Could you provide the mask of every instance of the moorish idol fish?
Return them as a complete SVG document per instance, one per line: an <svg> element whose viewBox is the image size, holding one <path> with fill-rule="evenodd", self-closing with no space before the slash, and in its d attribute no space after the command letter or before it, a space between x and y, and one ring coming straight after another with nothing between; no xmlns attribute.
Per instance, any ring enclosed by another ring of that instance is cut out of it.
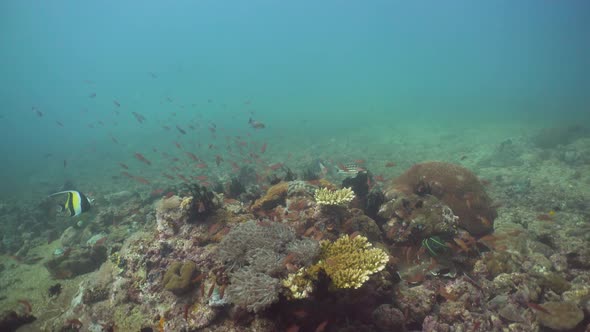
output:
<svg viewBox="0 0 590 332"><path fill-rule="evenodd" d="M84 194L78 191L68 190L69 191L64 191L53 193L49 197L61 194L67 194L67 199L64 205L64 208L69 211L71 217L80 215L80 214L89 210L91 206L90 201Z"/></svg>

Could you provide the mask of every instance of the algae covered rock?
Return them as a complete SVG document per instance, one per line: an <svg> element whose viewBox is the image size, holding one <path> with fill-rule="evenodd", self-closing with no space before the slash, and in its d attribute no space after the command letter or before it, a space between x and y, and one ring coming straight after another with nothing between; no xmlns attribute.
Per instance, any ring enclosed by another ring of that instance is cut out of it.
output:
<svg viewBox="0 0 590 332"><path fill-rule="evenodd" d="M405 319L404 315L401 311L390 304L383 304L378 307L372 312L372 317L375 324L378 328L384 331L405 331Z"/></svg>
<svg viewBox="0 0 590 332"><path fill-rule="evenodd" d="M177 295L181 295L190 290L192 283L191 281L197 269L196 265L193 261L180 262L176 262L172 263L164 276L163 281L164 289L168 290Z"/></svg>
<svg viewBox="0 0 590 332"><path fill-rule="evenodd" d="M540 324L557 331L566 331L574 328L584 319L584 312L574 303L570 302L559 302L553 301L543 303L541 306L549 312L549 314L539 310L535 311Z"/></svg>
<svg viewBox="0 0 590 332"><path fill-rule="evenodd" d="M106 261L108 255L106 247L102 246L96 246L89 248L74 248L67 251L61 255L53 258L46 262L45 266L55 279L66 279L75 277L79 275L85 274L93 271L100 267L102 263Z"/></svg>
<svg viewBox="0 0 590 332"><path fill-rule="evenodd" d="M493 222L497 215L496 211L481 182L471 171L459 165L442 162L426 162L413 166L393 181L385 191L387 199L395 199L400 193L407 195L415 194L421 196L431 195L437 198L444 204L450 207L454 214L459 217L458 221L459 225L473 235L483 235L493 231Z"/></svg>
<svg viewBox="0 0 590 332"><path fill-rule="evenodd" d="M344 232L350 234L357 232L364 236L366 236L370 242L381 242L381 230L377 224L373 219L362 213L362 211L358 209L351 209L352 216L344 222L343 227Z"/></svg>
<svg viewBox="0 0 590 332"><path fill-rule="evenodd" d="M386 236L389 240L397 243L401 243L418 239L423 239L438 235L453 235L456 231L458 223L458 217L454 215L453 211L434 196L426 196L422 197L415 194L401 194L396 198L391 200L382 205L378 215L387 221L382 227Z"/></svg>

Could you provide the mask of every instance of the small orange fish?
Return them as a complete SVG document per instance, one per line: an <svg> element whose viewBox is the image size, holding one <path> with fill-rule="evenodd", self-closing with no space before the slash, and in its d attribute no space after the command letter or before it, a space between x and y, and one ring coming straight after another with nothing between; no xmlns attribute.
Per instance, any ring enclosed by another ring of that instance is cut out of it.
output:
<svg viewBox="0 0 590 332"><path fill-rule="evenodd" d="M386 168L396 167L394 166L398 165L394 162L390 162L392 161L388 162L385 165Z"/></svg>
<svg viewBox="0 0 590 332"><path fill-rule="evenodd" d="M144 157L141 153L135 153L135 155L136 159L137 159L142 162L148 165L151 165L151 162Z"/></svg>
<svg viewBox="0 0 590 332"><path fill-rule="evenodd" d="M135 179L135 180L140 183L145 184L149 184L150 182L146 179L142 177L137 176L133 178Z"/></svg>
<svg viewBox="0 0 590 332"><path fill-rule="evenodd" d="M531 302L527 302L527 306L530 308L534 309L538 311L540 311L546 314L551 315L551 312L544 307L536 303Z"/></svg>

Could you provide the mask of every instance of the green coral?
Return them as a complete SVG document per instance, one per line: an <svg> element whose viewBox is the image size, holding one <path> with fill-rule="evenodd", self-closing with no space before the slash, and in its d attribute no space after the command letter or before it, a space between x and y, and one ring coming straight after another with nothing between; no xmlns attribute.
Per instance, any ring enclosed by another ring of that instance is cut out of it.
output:
<svg viewBox="0 0 590 332"><path fill-rule="evenodd" d="M369 278L371 275L384 269L389 260L389 256L384 250L373 247L366 237L362 236L351 237L345 235L333 242L327 241L321 241L321 248L320 259L318 263L289 275L282 283L290 292L291 297L296 298L305 298L311 293L313 282L317 280L319 272L322 271L330 278L332 287L337 289L350 288L356 289L361 287Z"/></svg>
<svg viewBox="0 0 590 332"><path fill-rule="evenodd" d="M344 188L337 190L330 190L326 188L321 188L316 190L314 196L315 200L318 205L326 205L330 206L339 205L346 205L354 199L355 195L351 188Z"/></svg>
<svg viewBox="0 0 590 332"><path fill-rule="evenodd" d="M163 279L164 289L172 292L177 295L181 295L189 290L192 285L191 281L195 272L197 268L195 263L191 261L181 262L177 261L173 262L165 274Z"/></svg>

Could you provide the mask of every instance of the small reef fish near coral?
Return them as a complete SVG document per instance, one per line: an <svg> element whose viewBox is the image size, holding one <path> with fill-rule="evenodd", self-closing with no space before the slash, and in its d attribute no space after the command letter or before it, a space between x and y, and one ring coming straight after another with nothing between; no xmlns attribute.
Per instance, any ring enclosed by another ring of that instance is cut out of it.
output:
<svg viewBox="0 0 590 332"><path fill-rule="evenodd" d="M194 1L134 4L118 1L116 10L105 2L39 3L6 0L3 4L2 95L0 106L1 165L0 186L0 331L276 332L389 331L455 332L520 331L590 331L590 105L588 97L590 6L585 0L451 3L383 2L236 2Z"/></svg>

